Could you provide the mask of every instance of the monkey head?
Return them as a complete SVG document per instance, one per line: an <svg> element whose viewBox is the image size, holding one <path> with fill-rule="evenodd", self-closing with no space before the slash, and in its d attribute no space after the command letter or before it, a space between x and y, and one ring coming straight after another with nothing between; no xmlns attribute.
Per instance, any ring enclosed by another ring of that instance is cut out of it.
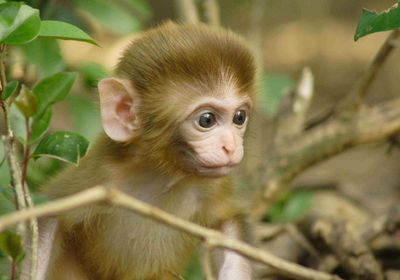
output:
<svg viewBox="0 0 400 280"><path fill-rule="evenodd" d="M102 121L105 132L113 140L127 143L137 150L141 157L156 167L169 172L177 172L206 177L218 177L226 175L240 162L243 156L243 139L254 99L254 82L255 68L252 55L242 40L231 32L221 29L215 29L202 25L183 25L167 23L142 35L131 43L122 56L116 70L116 77L105 79L99 82L99 89Z"/></svg>

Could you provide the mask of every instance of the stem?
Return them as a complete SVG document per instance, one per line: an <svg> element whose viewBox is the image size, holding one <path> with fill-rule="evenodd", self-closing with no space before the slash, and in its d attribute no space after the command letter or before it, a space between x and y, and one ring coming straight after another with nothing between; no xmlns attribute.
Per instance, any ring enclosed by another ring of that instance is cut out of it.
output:
<svg viewBox="0 0 400 280"><path fill-rule="evenodd" d="M200 21L196 5L194 1L192 0L175 0L175 5L176 5L179 16L180 19L184 22L192 23L196 23L200 22Z"/></svg>
<svg viewBox="0 0 400 280"><path fill-rule="evenodd" d="M206 20L207 23L212 26L220 26L220 15L219 8L217 0L203 0L204 13Z"/></svg>
<svg viewBox="0 0 400 280"><path fill-rule="evenodd" d="M26 138L26 142L23 161L22 164L22 170L21 183L25 192L25 182L26 180L28 163L30 158L30 147L29 143L31 136L31 130L29 124L29 117L26 117L25 120L26 132L27 136Z"/></svg>
<svg viewBox="0 0 400 280"><path fill-rule="evenodd" d="M205 275L205 279L208 280L215 280L215 276L214 278L211 262L211 252L213 248L213 246L206 241L204 245L204 249L202 253L201 261L203 270Z"/></svg>
<svg viewBox="0 0 400 280"><path fill-rule="evenodd" d="M4 114L6 137L6 141L5 142L8 150L7 157L12 180L12 184L15 194L17 203L16 208L22 210L28 206L33 207L32 199L28 188L25 188L25 183L28 160L30 151L29 144L26 145L25 150L25 154L23 164L23 171L21 171L21 167L17 157L18 153L15 146L13 131L12 132L7 102L0 100L0 106ZM38 243L38 226L36 218L30 220L31 255L30 278L32 280L36 280ZM0 78L2 94L7 83L4 58L5 58L6 46L5 44L0 44ZM22 241L25 244L27 232L26 224L21 222L18 226L18 231L21 235ZM30 138L29 119L26 122L28 137L27 138L28 143ZM13 266L17 266L16 265L13 261ZM17 268L13 268L14 272Z"/></svg>
<svg viewBox="0 0 400 280"><path fill-rule="evenodd" d="M11 280L15 280L16 278L16 262L13 258L11 266L10 279Z"/></svg>
<svg viewBox="0 0 400 280"><path fill-rule="evenodd" d="M0 44L0 77L1 89L1 93L3 93L6 86L7 80L6 82L6 77L4 63L4 58L6 51L6 45L4 44Z"/></svg>
<svg viewBox="0 0 400 280"><path fill-rule="evenodd" d="M395 43L400 37L400 29L396 29L391 33L387 39L378 52L371 64L368 70L361 79L358 84L356 88L356 105L358 106L362 103L366 96L369 90L372 83L380 71L383 65L389 56L397 46Z"/></svg>

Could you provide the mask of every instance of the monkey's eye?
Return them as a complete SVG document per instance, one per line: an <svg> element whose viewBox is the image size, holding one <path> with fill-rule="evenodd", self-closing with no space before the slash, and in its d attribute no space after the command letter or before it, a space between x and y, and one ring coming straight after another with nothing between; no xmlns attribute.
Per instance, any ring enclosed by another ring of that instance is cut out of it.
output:
<svg viewBox="0 0 400 280"><path fill-rule="evenodd" d="M240 110L236 112L233 118L233 123L237 125L243 125L245 122L247 117L246 115L246 111L244 110Z"/></svg>
<svg viewBox="0 0 400 280"><path fill-rule="evenodd" d="M216 123L216 119L214 114L209 112L207 112L202 114L201 114L198 121L199 126L203 128L208 128L212 127Z"/></svg>

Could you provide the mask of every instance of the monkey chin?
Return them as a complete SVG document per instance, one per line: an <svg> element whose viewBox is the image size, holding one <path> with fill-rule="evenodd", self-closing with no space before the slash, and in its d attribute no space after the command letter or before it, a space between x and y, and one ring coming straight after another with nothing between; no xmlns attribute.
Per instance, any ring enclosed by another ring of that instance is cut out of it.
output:
<svg viewBox="0 0 400 280"><path fill-rule="evenodd" d="M216 178L225 176L229 174L237 165L238 164L227 164L229 165L215 166L199 166L196 168L196 172L199 176L203 177L207 177Z"/></svg>

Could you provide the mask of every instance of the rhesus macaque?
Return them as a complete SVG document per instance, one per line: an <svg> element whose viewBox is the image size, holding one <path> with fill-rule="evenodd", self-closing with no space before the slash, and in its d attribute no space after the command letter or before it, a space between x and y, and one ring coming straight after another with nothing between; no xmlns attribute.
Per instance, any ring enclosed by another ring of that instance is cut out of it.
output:
<svg viewBox="0 0 400 280"><path fill-rule="evenodd" d="M123 54L116 68L115 77L103 79L99 83L101 115L104 131L78 166L68 168L46 186L43 191L51 198L60 198L99 185L114 187L179 217L210 228L219 229L232 237L241 238L240 219L241 211L233 191L232 182L227 175L239 164L243 156L243 139L254 97L254 82L255 68L252 55L242 40L231 32L202 25L186 25L167 23L145 33L133 41ZM98 204L71 211L57 218L56 226L49 227L54 239L47 239L50 254L41 264L48 267L42 278L51 280L60 279L154 280L175 279L182 274L199 242L196 238L123 209L106 205ZM248 262L237 254L225 250L218 274L219 279L230 280L244 280L252 278Z"/></svg>

